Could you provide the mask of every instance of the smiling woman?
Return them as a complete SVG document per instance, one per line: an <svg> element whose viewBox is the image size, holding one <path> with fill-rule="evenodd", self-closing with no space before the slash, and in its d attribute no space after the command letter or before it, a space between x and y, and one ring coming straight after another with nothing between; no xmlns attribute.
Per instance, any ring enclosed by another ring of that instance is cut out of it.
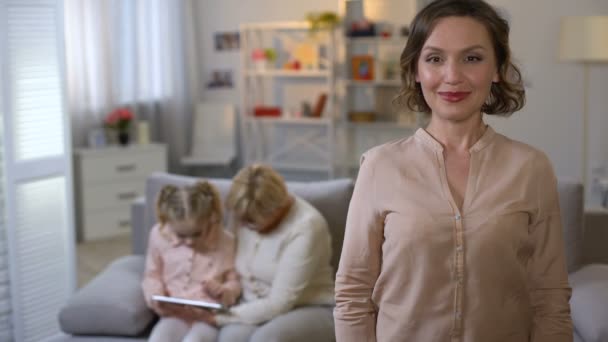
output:
<svg viewBox="0 0 608 342"><path fill-rule="evenodd" d="M497 133L482 120L485 114L509 115L523 106L525 94L519 70L511 63L508 23L484 0L436 0L420 11L412 22L410 36L401 58L403 89L398 100L413 110L425 112L431 117L428 126L417 131L413 137L394 141L374 148L364 154L348 214L342 254L336 280L335 326L337 341L450 341L561 342L572 341L572 325L568 301L571 293L566 270L556 182L551 164L543 152Z"/></svg>

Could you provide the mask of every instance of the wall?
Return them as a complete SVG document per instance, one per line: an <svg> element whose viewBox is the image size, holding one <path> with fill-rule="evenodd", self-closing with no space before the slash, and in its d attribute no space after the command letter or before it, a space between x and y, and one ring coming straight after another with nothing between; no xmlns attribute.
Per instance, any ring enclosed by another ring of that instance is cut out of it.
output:
<svg viewBox="0 0 608 342"><path fill-rule="evenodd" d="M514 55L522 67L528 85L527 90L528 101L523 110L508 119L489 120L497 130L513 138L521 140L544 150L553 162L558 177L582 180L583 137L583 66L579 64L565 64L558 61L558 46L560 18L569 15L608 15L608 2L601 0L580 0L576 1L564 0L490 0L491 3L505 10L510 18L512 32L511 43ZM588 102L589 106L588 163L588 179L592 180L591 173L592 169L604 164L608 159L608 137L603 137L603 129L608 128L608 99L605 95L608 88L608 66L594 65L589 67L590 72ZM599 197L590 187L586 197L588 206L598 205Z"/></svg>
<svg viewBox="0 0 608 342"><path fill-rule="evenodd" d="M496 118L488 120L497 131L537 147L546 152L553 163L558 177L583 180L583 123L582 116L584 96L583 91L583 66L579 64L566 64L559 62L557 55L560 17L570 15L608 15L608 1L602 0L488 0L508 15L512 27L511 42L515 58L522 68L527 84L528 101L525 108L508 119ZM241 22L284 20L301 20L307 11L325 10L342 11L344 1L297 1L257 0L246 2L234 0L217 1L206 0L201 2L198 28L201 35L201 73L208 73L211 68L233 68L236 73L239 62L238 52L215 52L212 48L213 31L221 30L236 30ZM602 133L608 126L608 65L590 65L589 70L590 78L588 98L589 122L587 179L592 180L592 170L608 173L608 136ZM411 18L409 11L413 6L414 1L380 0L367 0L365 8L372 17L378 13L391 13L393 21L399 18L393 13L403 13L404 24ZM202 91L202 99L225 99L238 105L238 91L234 90ZM599 204L599 195L590 188L587 195L587 206L593 206Z"/></svg>

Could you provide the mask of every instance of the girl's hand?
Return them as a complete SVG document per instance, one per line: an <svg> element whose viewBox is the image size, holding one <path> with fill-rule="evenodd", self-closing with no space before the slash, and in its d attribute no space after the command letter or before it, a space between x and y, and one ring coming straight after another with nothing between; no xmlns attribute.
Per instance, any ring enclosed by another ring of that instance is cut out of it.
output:
<svg viewBox="0 0 608 342"><path fill-rule="evenodd" d="M204 289L208 294L217 299L221 298L224 291L222 284L214 279L211 279L207 280L203 283Z"/></svg>
<svg viewBox="0 0 608 342"><path fill-rule="evenodd" d="M221 302L224 306L228 307L233 305L234 304L235 304L237 297L232 291L227 291L223 289L221 296Z"/></svg>

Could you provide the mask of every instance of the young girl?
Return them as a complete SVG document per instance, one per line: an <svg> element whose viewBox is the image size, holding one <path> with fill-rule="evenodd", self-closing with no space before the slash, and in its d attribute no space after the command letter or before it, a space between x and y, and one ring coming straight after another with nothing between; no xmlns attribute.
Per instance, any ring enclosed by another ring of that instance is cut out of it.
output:
<svg viewBox="0 0 608 342"><path fill-rule="evenodd" d="M158 222L150 233L144 278L142 284L144 295L149 307L157 313L161 318L152 331L149 341L215 341L217 337L214 316L210 311L194 307L163 303L152 300L152 296L160 295L222 303L226 306L233 305L240 293L240 286L238 276L234 268L234 241L232 236L223 229L221 201L217 189L206 180L189 187L180 188L170 185L165 186L160 192L157 198L156 208Z"/></svg>

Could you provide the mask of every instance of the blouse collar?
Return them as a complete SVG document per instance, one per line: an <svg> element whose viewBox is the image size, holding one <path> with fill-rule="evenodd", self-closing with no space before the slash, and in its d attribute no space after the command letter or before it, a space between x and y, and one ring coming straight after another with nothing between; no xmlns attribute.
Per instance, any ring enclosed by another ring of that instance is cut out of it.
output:
<svg viewBox="0 0 608 342"><path fill-rule="evenodd" d="M443 152L444 148L436 139L423 128L418 128L415 134L415 137L422 141L426 145L433 149L434 151L439 152ZM496 135L496 133L491 126L488 125L486 130L482 136L478 140L474 145L469 148L470 153L477 152L489 145Z"/></svg>

